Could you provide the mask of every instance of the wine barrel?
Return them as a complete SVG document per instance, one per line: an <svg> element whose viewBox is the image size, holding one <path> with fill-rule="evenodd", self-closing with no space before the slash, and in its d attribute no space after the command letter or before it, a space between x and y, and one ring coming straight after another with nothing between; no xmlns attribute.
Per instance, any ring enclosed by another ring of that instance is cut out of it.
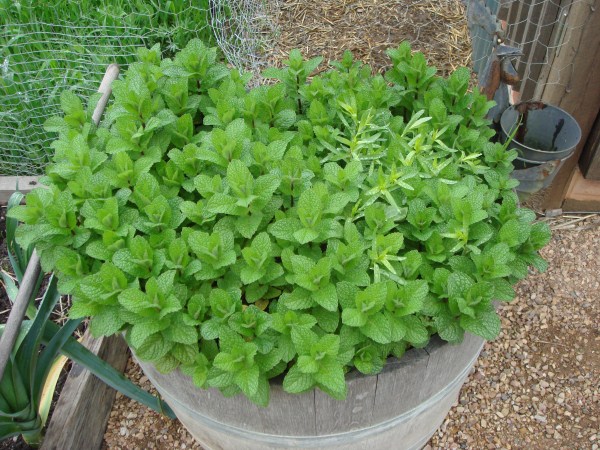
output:
<svg viewBox="0 0 600 450"><path fill-rule="evenodd" d="M169 374L160 374L151 363L138 361L146 375L173 410L181 422L204 448L215 450L254 450L296 448L362 450L420 449L441 425L475 362L483 345L482 338L467 334L461 345L449 345L435 336L425 349L410 349L401 359L390 358L382 372L377 375L366 376L354 371L347 375L348 395L345 401L335 400L317 389L303 394L287 394L280 384L272 381L270 402L267 408L257 406L241 395L225 399L217 389L200 389L194 386L191 379L177 370Z"/></svg>

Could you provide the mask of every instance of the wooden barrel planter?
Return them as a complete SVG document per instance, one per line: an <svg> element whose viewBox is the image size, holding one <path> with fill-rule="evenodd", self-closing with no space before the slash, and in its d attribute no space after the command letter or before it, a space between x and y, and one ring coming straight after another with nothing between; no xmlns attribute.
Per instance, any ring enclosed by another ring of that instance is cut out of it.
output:
<svg viewBox="0 0 600 450"><path fill-rule="evenodd" d="M283 392L282 385L272 382L270 405L266 408L258 407L243 396L224 398L217 389L204 390L196 388L189 377L177 371L165 375L158 372L152 364L138 361L144 372L195 439L207 449L250 450L296 448L362 450L421 449L440 426L459 393L483 346L482 338L467 334L461 345L449 345L435 336L425 349L410 349L400 360L391 357L381 373L375 376L365 376L357 372L347 374L348 394L346 401L336 401L317 389L297 396Z"/></svg>

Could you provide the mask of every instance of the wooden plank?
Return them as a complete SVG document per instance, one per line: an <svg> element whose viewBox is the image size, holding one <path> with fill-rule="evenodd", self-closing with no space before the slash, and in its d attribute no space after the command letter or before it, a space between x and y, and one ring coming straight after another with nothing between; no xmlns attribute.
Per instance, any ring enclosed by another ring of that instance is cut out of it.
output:
<svg viewBox="0 0 600 450"><path fill-rule="evenodd" d="M464 371L465 367L471 367L473 359L477 357L483 345L483 339L466 332L462 344L460 344L461 352L456 351L457 345L452 345L447 343L437 336L432 337L430 344L425 349L429 354L427 370L423 377L423 389L422 396L429 397L437 394L447 387L449 380L455 379Z"/></svg>
<svg viewBox="0 0 600 450"><path fill-rule="evenodd" d="M550 73L556 74L555 70L553 71L554 62L556 58L560 53L560 48L563 41L565 28L565 21L568 16L571 4L571 0L557 0L551 3L558 8L557 12L556 21L552 24L547 52L538 77L538 82L533 97L535 99L541 99L545 86L549 82Z"/></svg>
<svg viewBox="0 0 600 450"><path fill-rule="evenodd" d="M268 408L259 407L244 396L240 394L233 397L223 397L219 390L214 388L206 389L200 389L195 386L191 378L182 374L179 370L168 374L159 373L152 363L135 359L138 363L168 404L173 408L179 418L179 411L193 411L195 416L192 427L188 427L193 434L196 429L202 430L206 428L206 422L213 422L227 424L240 430L261 430L266 433L281 434L292 436L315 435L315 423L314 392L309 392L299 395L289 395L284 392L281 383L275 383L271 384L270 403Z"/></svg>
<svg viewBox="0 0 600 450"><path fill-rule="evenodd" d="M375 402L372 419L374 423L387 420L398 414L398 402L402 401L402 410L407 411L419 405L422 400L422 385L421 381L426 373L429 356L424 349L412 349L401 358L392 362L388 361L383 371L377 375L377 388L375 396Z"/></svg>
<svg viewBox="0 0 600 450"><path fill-rule="evenodd" d="M26 193L37 187L41 186L39 183L39 176L0 176L0 204L6 204L11 195L18 190L21 192Z"/></svg>
<svg viewBox="0 0 600 450"><path fill-rule="evenodd" d="M600 180L600 114L599 114L584 148L580 160L580 166L585 178L589 180Z"/></svg>
<svg viewBox="0 0 600 450"><path fill-rule="evenodd" d="M528 26L528 19L530 7L533 0L525 0L522 2L518 2L515 11L511 10L511 14L509 18L509 25L507 34L508 40L513 46L522 46L526 30ZM520 78L524 78L524 64L517 64L515 68L519 74ZM520 84L514 87L514 90L520 91L522 84L521 82Z"/></svg>
<svg viewBox="0 0 600 450"><path fill-rule="evenodd" d="M522 92L528 82L528 70L534 45L537 45L535 39L538 29L541 13L545 2L537 1L539 2L534 2L529 6L523 35L520 41L520 46L524 56L519 59L516 68L523 80L520 91ZM535 80L529 81L535 83ZM523 99L523 94L521 94Z"/></svg>
<svg viewBox="0 0 600 450"><path fill-rule="evenodd" d="M545 5L549 2L541 1L536 3L530 8L526 33L524 39L522 47L523 55L519 60L519 65L523 65L523 81L521 84L521 99L525 101L531 99L530 95L534 92L538 80L532 76L532 67L539 68L535 63L534 55L540 51L540 49L545 49L545 43L539 41L539 35L541 31Z"/></svg>
<svg viewBox="0 0 600 450"><path fill-rule="evenodd" d="M511 1L501 0L498 11L497 18L502 21L506 21L508 19L510 12L510 10L514 4L515 3Z"/></svg>
<svg viewBox="0 0 600 450"><path fill-rule="evenodd" d="M43 450L53 450L76 449L97 450L101 448L106 427L116 393L114 390L81 366L74 364L65 383L53 414L41 448ZM123 372L126 366L128 358L127 344L120 335L97 339L93 338L86 332L83 343L88 349L112 365L118 371Z"/></svg>
<svg viewBox="0 0 600 450"><path fill-rule="evenodd" d="M563 205L563 210L571 212L596 212L600 211L600 181L585 179L577 166L569 186Z"/></svg>
<svg viewBox="0 0 600 450"><path fill-rule="evenodd" d="M281 384L274 385L272 382L271 389L271 398L278 399L270 405L269 408L258 408L258 414L261 419L265 433L277 434L282 432L282 430L288 430L290 435L297 435L302 436L315 434L317 423L315 407L315 391L310 392L300 395L286 395Z"/></svg>
<svg viewBox="0 0 600 450"><path fill-rule="evenodd" d="M371 425L377 382L377 376L362 376L347 381L348 391L347 397L344 403L344 408L340 408L340 402L336 400L319 390L315 390L316 431L318 435L336 434L342 430L346 431L349 430L365 428Z"/></svg>
<svg viewBox="0 0 600 450"><path fill-rule="evenodd" d="M534 99L536 88L539 83L546 83L546 79L540 77L544 65L546 65L553 50L551 47L551 40L558 21L560 8L558 4L553 1L544 1L534 40L535 44L531 49L529 53L524 55L527 59L526 80L521 91L521 100L527 100Z"/></svg>
<svg viewBox="0 0 600 450"><path fill-rule="evenodd" d="M511 42L515 43L514 42L511 37L512 35L513 25L516 24L519 12L520 2L516 2L512 1L508 7L508 11L506 15L506 19L509 29L506 31L508 32L507 36Z"/></svg>
<svg viewBox="0 0 600 450"><path fill-rule="evenodd" d="M600 34L598 30L600 26L600 2L596 0L595 7L586 2L577 2L572 5L565 26L569 29L568 38L568 45L564 45L554 60L549 80L560 79L560 83L546 85L541 97L542 101L562 108L574 116L582 129L582 137L580 145L576 148L574 156L568 159L559 171L550 187L543 205L543 209L551 209L560 208L565 197L566 191L586 141L599 112L600 98Z"/></svg>

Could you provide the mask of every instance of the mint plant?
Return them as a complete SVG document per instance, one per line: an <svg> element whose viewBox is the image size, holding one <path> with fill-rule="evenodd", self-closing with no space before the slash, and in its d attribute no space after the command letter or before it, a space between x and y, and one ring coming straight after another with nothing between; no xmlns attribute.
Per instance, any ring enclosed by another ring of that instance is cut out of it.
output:
<svg viewBox="0 0 600 450"><path fill-rule="evenodd" d="M547 265L537 252L551 239L547 225L534 222L534 213L519 206L510 174L516 153L490 141L493 135L484 116L491 104L477 92L468 92L469 70L460 68L447 79L438 77L420 53L412 54L407 42L389 52L393 67L381 77L346 53L333 69L307 80L321 60L304 61L296 50L282 68L264 72L278 82L247 90L248 75L216 63L215 52L195 39L173 59L161 59L158 47L143 51L122 80L114 83L114 101L100 127L89 125L83 105L64 92L67 117L48 123L59 135L53 164L48 170L44 188L27 195L27 205L12 209L10 215L24 222L17 232L22 245L36 244L46 271L56 271L61 291L73 295L72 318L92 316L91 327L97 336L123 332L136 354L166 372L180 368L200 387L217 387L227 396L242 393L261 406L269 403L269 379L283 374L283 389L296 394L318 387L337 399L346 397L345 373L353 368L368 375L380 372L390 354L400 358L408 347L424 347L434 333L449 342L460 343L466 331L493 340L501 327L492 302L514 299L513 283L527 276L530 265L542 272Z"/></svg>

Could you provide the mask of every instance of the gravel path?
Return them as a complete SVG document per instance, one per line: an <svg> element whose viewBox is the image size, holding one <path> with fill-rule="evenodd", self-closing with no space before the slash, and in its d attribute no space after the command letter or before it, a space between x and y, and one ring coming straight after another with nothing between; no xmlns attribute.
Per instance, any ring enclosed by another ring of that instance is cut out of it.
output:
<svg viewBox="0 0 600 450"><path fill-rule="evenodd" d="M533 274L517 286L517 300L502 307L503 332L498 339L487 344L459 397L459 401L425 449L544 449L598 449L600 442L600 302L600 218L596 216L573 225L558 225L564 229L554 231L552 242L543 251L551 266L545 274ZM113 408L105 438L105 449L141 450L146 449L200 449L178 421L170 421L119 395ZM150 384L131 361L127 370L128 376L150 390Z"/></svg>

